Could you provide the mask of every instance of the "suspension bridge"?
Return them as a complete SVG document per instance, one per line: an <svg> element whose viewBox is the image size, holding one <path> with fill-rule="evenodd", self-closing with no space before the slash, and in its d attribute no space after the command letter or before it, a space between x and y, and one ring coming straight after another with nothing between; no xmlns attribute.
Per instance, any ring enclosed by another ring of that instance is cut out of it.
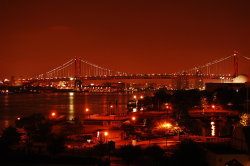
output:
<svg viewBox="0 0 250 166"><path fill-rule="evenodd" d="M239 55L236 51L233 54L223 58L218 59L208 63L185 70L173 73L151 74L131 74L124 72L109 69L95 64L87 61L79 57L74 58L63 64L49 71L39 75L34 78L25 79L24 82L30 84L41 82L48 82L71 81L75 81L75 87L80 87L84 81L89 80L114 80L137 79L208 79L227 80L231 80L236 77L241 73L242 74L244 69L244 74L250 74L250 58L248 57ZM242 71L239 71L239 65L241 61L242 67L241 66Z"/></svg>

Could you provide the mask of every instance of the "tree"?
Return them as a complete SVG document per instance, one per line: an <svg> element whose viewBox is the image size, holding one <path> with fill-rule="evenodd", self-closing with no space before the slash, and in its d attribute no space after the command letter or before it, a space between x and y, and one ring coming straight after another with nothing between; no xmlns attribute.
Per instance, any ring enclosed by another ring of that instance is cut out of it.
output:
<svg viewBox="0 0 250 166"><path fill-rule="evenodd" d="M174 152L173 159L174 161L176 166L190 165L195 166L207 166L207 163L205 159L205 155L203 151L199 146L198 144L189 139L185 139L187 140L182 141L179 147L175 153Z"/></svg>
<svg viewBox="0 0 250 166"><path fill-rule="evenodd" d="M20 135L21 134L17 132L17 129L11 126L7 127L9 128L4 129L2 136L0 140L0 147L1 145L0 149L9 149L9 150L11 149L13 145L17 145L19 142L21 138Z"/></svg>
<svg viewBox="0 0 250 166"><path fill-rule="evenodd" d="M160 165L164 164L162 163L164 160L164 153L165 153L163 149L158 146L154 145L155 146L150 146L146 148L144 152L147 164L148 163L150 163L150 165Z"/></svg>
<svg viewBox="0 0 250 166"><path fill-rule="evenodd" d="M16 121L16 126L20 128L22 128L27 132L28 138L28 142L32 141L39 142L46 142L47 138L51 135L51 129L52 125L50 122L46 121L45 117L41 114L33 114L33 115L22 118L21 119Z"/></svg>
<svg viewBox="0 0 250 166"><path fill-rule="evenodd" d="M65 138L63 136L53 135L49 140L47 144L47 148L48 152L52 154L53 155L55 155L64 151L65 149Z"/></svg>
<svg viewBox="0 0 250 166"><path fill-rule="evenodd" d="M120 148L118 154L119 152L120 157L122 157L124 161L128 164L130 164L136 161L138 161L138 158L139 160L142 154L142 149L138 146L126 145L128 146L123 146Z"/></svg>
<svg viewBox="0 0 250 166"><path fill-rule="evenodd" d="M201 94L199 90L187 90L189 91L180 90L173 94L172 99L171 97L171 102L175 111L175 118L179 125L189 128L191 127L190 118L190 117L188 113L189 110L196 106L200 106L201 104Z"/></svg>
<svg viewBox="0 0 250 166"><path fill-rule="evenodd" d="M154 104L155 108L159 109L160 111L161 107L162 104L167 102L170 101L171 95L170 96L167 92L167 89L165 88L160 88L159 90L155 92L154 99Z"/></svg>

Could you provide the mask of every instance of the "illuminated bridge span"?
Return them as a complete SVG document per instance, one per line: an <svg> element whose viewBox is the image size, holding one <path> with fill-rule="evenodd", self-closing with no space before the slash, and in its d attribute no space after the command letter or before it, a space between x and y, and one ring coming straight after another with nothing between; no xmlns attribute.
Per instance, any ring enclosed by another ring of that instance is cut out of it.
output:
<svg viewBox="0 0 250 166"><path fill-rule="evenodd" d="M65 78L72 78L87 77L91 77L119 75L126 75L126 73L108 69L89 62L84 60L81 58L76 58L72 59L62 65L55 68L45 73L38 76L39 79L46 78L60 79Z"/></svg>
<svg viewBox="0 0 250 166"><path fill-rule="evenodd" d="M137 79L210 79L231 80L235 77L240 73L250 74L249 66L250 58L243 56L239 56L236 51L234 54L220 59L215 60L211 62L185 70L179 72L168 74L170 73L160 74L130 74L123 72L118 71L109 69L92 63L85 60L81 58L76 58L72 59L65 63L35 78L26 79L25 82L31 84L37 82L49 82L68 81L72 81L79 82L76 84L80 84L84 81L89 80L112 80ZM241 69L245 69L240 71L239 70L239 63L244 61L244 65L241 65Z"/></svg>

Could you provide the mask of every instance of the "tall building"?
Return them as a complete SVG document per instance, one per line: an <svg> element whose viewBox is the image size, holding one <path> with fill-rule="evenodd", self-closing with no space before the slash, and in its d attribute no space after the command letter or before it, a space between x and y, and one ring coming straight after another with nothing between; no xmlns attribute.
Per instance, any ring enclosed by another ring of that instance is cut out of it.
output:
<svg viewBox="0 0 250 166"><path fill-rule="evenodd" d="M189 80L186 76L187 73L185 71L182 76L179 76L176 80L176 88L177 90L184 89L189 89Z"/></svg>
<svg viewBox="0 0 250 166"><path fill-rule="evenodd" d="M194 89L203 89L204 85L204 83L203 79L199 78L198 76L202 74L201 71L197 70L196 73L197 78L195 80L194 85Z"/></svg>

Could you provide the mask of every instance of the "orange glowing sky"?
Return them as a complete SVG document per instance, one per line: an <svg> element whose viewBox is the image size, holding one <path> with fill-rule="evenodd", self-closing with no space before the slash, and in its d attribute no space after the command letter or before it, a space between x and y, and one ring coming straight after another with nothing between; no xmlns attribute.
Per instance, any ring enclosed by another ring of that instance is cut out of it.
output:
<svg viewBox="0 0 250 166"><path fill-rule="evenodd" d="M173 72L203 64L212 60L230 55L235 50L246 56L250 56L250 49L249 45L250 41L250 12L249 8L250 4L250 0L195 0L177 1L157 0L39 0L0 0L0 7L0 79L12 76L34 76L47 71L63 63L76 56L80 56L91 62L108 68L131 73L168 73Z"/></svg>

